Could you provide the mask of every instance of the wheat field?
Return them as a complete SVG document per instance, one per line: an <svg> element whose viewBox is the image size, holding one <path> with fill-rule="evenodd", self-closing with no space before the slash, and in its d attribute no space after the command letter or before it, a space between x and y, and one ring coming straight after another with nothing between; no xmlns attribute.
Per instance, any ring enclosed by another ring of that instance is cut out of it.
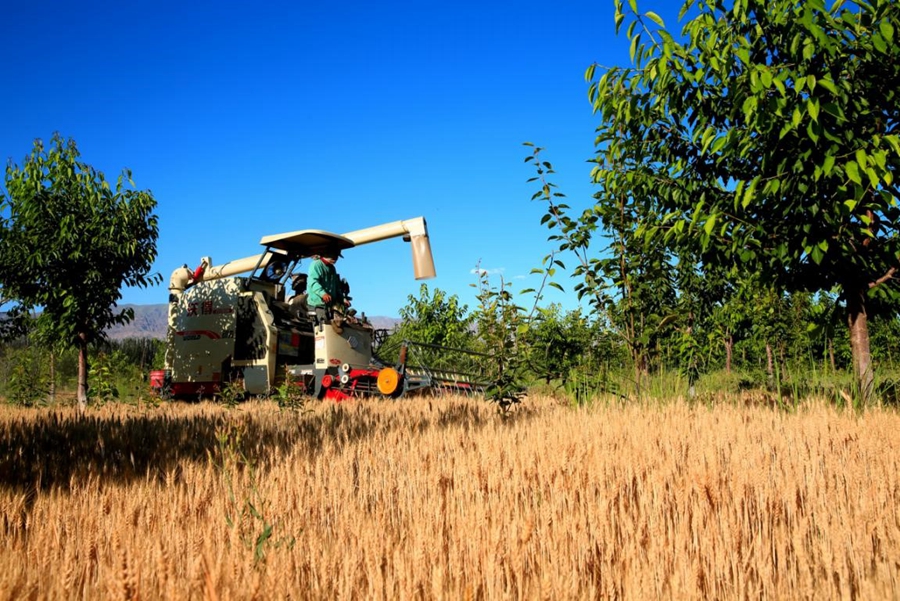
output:
<svg viewBox="0 0 900 601"><path fill-rule="evenodd" d="M900 599L900 416L879 408L855 415L812 401L792 412L724 403L709 408L680 402L571 409L546 398L530 398L505 417L483 400L452 397L318 404L303 411L280 410L273 402L249 402L232 409L206 403L92 409L82 416L74 410L0 407L0 599Z"/></svg>

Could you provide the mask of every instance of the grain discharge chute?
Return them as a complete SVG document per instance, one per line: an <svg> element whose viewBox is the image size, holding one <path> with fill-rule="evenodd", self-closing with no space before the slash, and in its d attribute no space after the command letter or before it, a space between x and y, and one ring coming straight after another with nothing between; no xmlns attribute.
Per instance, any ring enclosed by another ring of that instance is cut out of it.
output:
<svg viewBox="0 0 900 601"><path fill-rule="evenodd" d="M407 346L404 342L400 361L389 365L378 358L373 350L385 332L375 330L363 314L357 317L354 310L321 321L306 305L304 295L291 296L289 290L303 260L328 252L339 252L377 241L402 237L411 244L415 279L427 279L436 276L425 219L419 217L341 234L312 229L262 237L263 253L215 266L207 256L193 272L185 265L172 272L169 288L169 306L165 369L151 372L150 383L154 391L166 398L218 394L226 385L241 383L246 394L266 396L288 381L315 397L339 400L353 396L375 394L392 397L423 388L435 387L465 390L480 386L473 378L451 372L436 374L426 368L406 366Z"/></svg>

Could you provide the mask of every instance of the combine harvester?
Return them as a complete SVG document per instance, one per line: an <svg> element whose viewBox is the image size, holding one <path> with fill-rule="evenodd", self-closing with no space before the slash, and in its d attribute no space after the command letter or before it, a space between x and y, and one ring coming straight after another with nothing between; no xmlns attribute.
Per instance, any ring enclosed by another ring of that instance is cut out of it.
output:
<svg viewBox="0 0 900 601"><path fill-rule="evenodd" d="M150 373L151 389L162 397L213 396L225 386L241 382L246 394L266 396L289 380L313 397L340 400L359 395L379 395L395 398L417 390L481 392L489 382L481 373L489 366L488 356L457 349L446 349L404 341L388 351L396 358L390 364L378 358L377 349L388 333L371 327L364 314L358 319L352 311L335 327L330 323L315 323L314 315L289 303L286 297L293 275L303 260L330 250L343 251L361 245L402 236L412 247L415 279L428 279L436 276L425 219L417 217L339 235L321 230L304 230L262 237L263 253L215 266L207 256L193 272L185 265L175 270L170 278L168 325L165 369ZM408 359L418 356L439 357L433 368ZM454 357L463 359L453 365Z"/></svg>

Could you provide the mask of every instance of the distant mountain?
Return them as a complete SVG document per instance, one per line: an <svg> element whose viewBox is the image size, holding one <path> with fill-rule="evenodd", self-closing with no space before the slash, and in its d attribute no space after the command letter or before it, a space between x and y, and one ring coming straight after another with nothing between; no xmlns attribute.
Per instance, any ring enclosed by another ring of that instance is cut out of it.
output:
<svg viewBox="0 0 900 601"><path fill-rule="evenodd" d="M129 304L122 307L134 310L134 318L131 323L123 326L116 326L108 330L108 336L112 339L119 340L127 338L148 338L165 339L168 319L168 304L137 305ZM375 328L391 330L402 321L397 318L378 316L368 318Z"/></svg>
<svg viewBox="0 0 900 601"><path fill-rule="evenodd" d="M402 320L398 318L380 316L368 317L367 315L369 321L375 329L380 329L391 330L400 324Z"/></svg>
<svg viewBox="0 0 900 601"><path fill-rule="evenodd" d="M110 339L119 340L127 338L148 338L165 339L168 319L168 304L139 305L127 304L121 308L131 308L134 312L134 319L128 324L111 327L107 332Z"/></svg>

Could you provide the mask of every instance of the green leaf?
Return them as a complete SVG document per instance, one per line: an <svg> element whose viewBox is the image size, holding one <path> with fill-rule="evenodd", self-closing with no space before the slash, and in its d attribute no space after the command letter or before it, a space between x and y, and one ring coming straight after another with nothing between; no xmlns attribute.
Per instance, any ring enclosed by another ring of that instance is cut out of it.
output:
<svg viewBox="0 0 900 601"><path fill-rule="evenodd" d="M861 179L857 163L853 161L850 161L845 164L845 172L851 181L857 184L861 184Z"/></svg>
<svg viewBox="0 0 900 601"><path fill-rule="evenodd" d="M711 214L704 225L704 230L707 235L711 235L712 230L714 229L717 218L716 214Z"/></svg>
<svg viewBox="0 0 900 601"><path fill-rule="evenodd" d="M756 96L748 96L744 101L742 105L742 111L744 115L745 120L749 122L753 120L754 112L755 114L758 104L758 100Z"/></svg>
<svg viewBox="0 0 900 601"><path fill-rule="evenodd" d="M736 211L741 202L744 187L746 184L746 180L742 180L737 183L733 193L734 195L734 207Z"/></svg>
<svg viewBox="0 0 900 601"><path fill-rule="evenodd" d="M713 140L716 132L715 129L710 127L705 130L703 134L702 141L701 153L705 153L710 144Z"/></svg>
<svg viewBox="0 0 900 601"><path fill-rule="evenodd" d="M808 38L804 43L802 54L804 60L810 60L813 56L815 52L816 47L814 41Z"/></svg>
<svg viewBox="0 0 900 601"><path fill-rule="evenodd" d="M786 96L786 88L783 82L780 78L773 79L773 83L778 90L781 96L784 97Z"/></svg>
<svg viewBox="0 0 900 601"><path fill-rule="evenodd" d="M869 167L865 170L869 178L870 183L873 188L877 188L879 185L879 177L876 171L873 167Z"/></svg>
<svg viewBox="0 0 900 601"><path fill-rule="evenodd" d="M719 136L712 145L711 153L715 154L719 153L727 142L727 136Z"/></svg>
<svg viewBox="0 0 900 601"><path fill-rule="evenodd" d="M828 79L822 79L818 81L818 85L819 85L829 91L832 95L837 96L839 93L837 88L832 80Z"/></svg>
<svg viewBox="0 0 900 601"><path fill-rule="evenodd" d="M824 254L820 248L817 246L811 249L810 255L812 259L817 265L821 264L823 257L824 259Z"/></svg>
<svg viewBox="0 0 900 601"><path fill-rule="evenodd" d="M889 43L893 43L894 33L894 28L892 24L886 19L879 22L879 30L885 41Z"/></svg>
<svg viewBox="0 0 900 601"><path fill-rule="evenodd" d="M895 154L896 155L900 156L900 136L894 135L885 135L882 139L890 144Z"/></svg>
<svg viewBox="0 0 900 601"><path fill-rule="evenodd" d="M665 27L663 20L660 16L655 13L651 11L646 11L645 16L651 20L660 27L663 28Z"/></svg>
<svg viewBox="0 0 900 601"><path fill-rule="evenodd" d="M818 122L819 110L820 112L819 100L815 98L810 98L807 103L807 110L813 121Z"/></svg>
<svg viewBox="0 0 900 601"><path fill-rule="evenodd" d="M810 121L807 126L807 134L814 143L818 143L820 137L818 125L814 121Z"/></svg>
<svg viewBox="0 0 900 601"><path fill-rule="evenodd" d="M759 181L759 175L751 180L745 191L743 200L741 204L742 208L746 209L747 207L755 198L756 189L758 185Z"/></svg>

